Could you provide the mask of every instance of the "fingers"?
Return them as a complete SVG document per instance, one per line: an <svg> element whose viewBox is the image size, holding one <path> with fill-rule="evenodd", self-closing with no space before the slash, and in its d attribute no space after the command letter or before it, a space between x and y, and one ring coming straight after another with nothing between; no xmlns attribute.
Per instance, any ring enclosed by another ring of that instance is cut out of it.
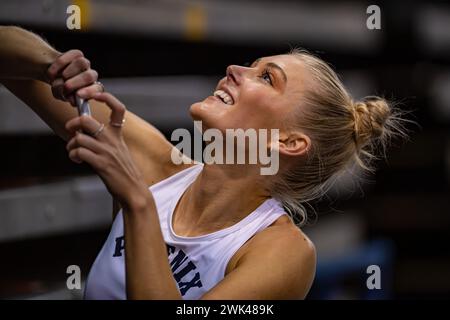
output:
<svg viewBox="0 0 450 320"><path fill-rule="evenodd" d="M72 61L62 72L62 76L64 80L66 80L75 76L80 73L90 69L90 61L84 57L82 56L81 56Z"/></svg>
<svg viewBox="0 0 450 320"><path fill-rule="evenodd" d="M69 158L73 161L78 163L85 162L91 165L94 169L99 170L102 168L102 161L101 157L92 151L88 149L83 147L79 147L79 148L72 149L69 153Z"/></svg>
<svg viewBox="0 0 450 320"><path fill-rule="evenodd" d="M105 152L104 148L100 142L92 137L85 134L80 133L76 132L78 133L68 142L66 146L66 150L69 151L70 156L70 152L74 149L80 148L80 147L88 149L97 154L101 154L101 153ZM81 163L79 158L75 157L74 157L70 159L76 162Z"/></svg>
<svg viewBox="0 0 450 320"><path fill-rule="evenodd" d="M90 68L91 65L89 60L84 57L83 53L79 50L70 50L57 58L49 68L47 71L47 76L52 87L52 92L55 98L64 101L69 101L74 106L76 106L76 101L74 96L75 92L81 88L90 87L98 80L98 73ZM86 96L85 99L89 99L96 91L100 91L100 88L93 89L94 87L85 92Z"/></svg>
<svg viewBox="0 0 450 320"><path fill-rule="evenodd" d="M101 125L97 120L90 116L84 115L82 116L76 117L68 121L65 126L66 130L70 132L73 136L77 131L81 130L85 133L90 135L94 133L99 129ZM100 138L104 135L102 133L95 138Z"/></svg>
<svg viewBox="0 0 450 320"><path fill-rule="evenodd" d="M64 89L64 96L68 97L70 95L74 94L76 90L89 86L95 83L95 82L98 78L98 73L94 70L90 69L90 70L85 71L65 81L64 84L63 91Z"/></svg>
<svg viewBox="0 0 450 320"><path fill-rule="evenodd" d="M102 92L104 93L99 93L93 96L94 99L98 101L104 102L112 111L110 119L111 122L116 123L121 123L125 116L126 108L123 103L120 102L117 98L110 94L106 92ZM121 129L117 127L113 128L119 129Z"/></svg>
<svg viewBox="0 0 450 320"><path fill-rule="evenodd" d="M98 79L98 75L96 71L91 69L83 72L68 80L64 82L63 78L57 78L51 82L52 90L54 97L63 101L68 101L74 106L76 106L76 102L74 96L75 93L78 89L91 86L95 84L97 92L102 88L94 82ZM89 90L87 96L87 98L91 98L94 93L93 90Z"/></svg>
<svg viewBox="0 0 450 320"><path fill-rule="evenodd" d="M60 72L70 63L74 60L80 57L83 57L83 53L79 50L69 50L57 58L51 65L48 69L47 71L47 75L50 80L50 81L54 81L57 77Z"/></svg>
<svg viewBox="0 0 450 320"><path fill-rule="evenodd" d="M97 93L102 92L104 91L103 86L97 83L95 83L91 85L78 90L76 93L80 98L87 100L93 98Z"/></svg>

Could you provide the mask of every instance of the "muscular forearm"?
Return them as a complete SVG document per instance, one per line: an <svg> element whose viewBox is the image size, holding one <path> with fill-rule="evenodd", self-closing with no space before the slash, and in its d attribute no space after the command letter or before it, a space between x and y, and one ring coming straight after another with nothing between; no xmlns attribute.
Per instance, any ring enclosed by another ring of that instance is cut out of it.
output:
<svg viewBox="0 0 450 320"><path fill-rule="evenodd" d="M12 26L0 26L0 78L21 79L32 79L46 81L45 73L50 64L61 54L54 49L38 36L30 32L20 28Z"/></svg>
<svg viewBox="0 0 450 320"><path fill-rule="evenodd" d="M124 208L123 212L125 233L126 280L127 299L181 299L182 298L172 274L167 255L167 251L160 227L160 223L152 196L149 194L145 201L141 201L141 205L137 205L132 208Z"/></svg>

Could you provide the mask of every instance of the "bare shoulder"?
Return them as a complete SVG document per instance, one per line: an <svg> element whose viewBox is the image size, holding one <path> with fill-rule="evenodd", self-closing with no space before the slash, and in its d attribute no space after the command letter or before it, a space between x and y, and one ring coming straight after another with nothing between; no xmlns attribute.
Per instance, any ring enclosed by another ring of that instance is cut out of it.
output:
<svg viewBox="0 0 450 320"><path fill-rule="evenodd" d="M279 218L270 226L256 235L246 243L246 250L247 254L258 254L263 247L267 250L275 252L282 255L288 253L290 257L300 259L305 257L310 258L315 260L316 252L313 242L305 235L301 229L292 222L290 218L285 215Z"/></svg>
<svg viewBox="0 0 450 320"><path fill-rule="evenodd" d="M267 228L254 236L237 251L228 264L224 280L206 295L205 299L291 299L301 299L305 298L310 289L314 279L316 267L316 250L311 240L286 216L282 216L277 221Z"/></svg>

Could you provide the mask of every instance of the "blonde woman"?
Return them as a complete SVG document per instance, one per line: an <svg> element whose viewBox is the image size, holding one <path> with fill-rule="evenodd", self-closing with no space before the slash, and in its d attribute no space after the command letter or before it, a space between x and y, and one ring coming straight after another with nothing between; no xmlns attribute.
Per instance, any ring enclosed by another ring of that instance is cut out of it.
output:
<svg viewBox="0 0 450 320"><path fill-rule="evenodd" d="M205 128L215 128L223 132L229 128L280 129L276 147L267 143L267 148L278 148L280 168L275 176L261 176L260 165L174 164L170 156L174 147L153 126L127 110L125 106L113 96L105 92L89 62L78 49L59 53L34 34L16 27L0 27L0 76L4 85L29 106L67 143L68 156L75 162L88 162L102 179L114 200L114 220L110 234L89 273L85 293L86 299L302 299L307 295L315 275L316 257L314 246L293 221L294 216L305 223L306 215L301 203L320 196L346 166L354 161L367 168L376 146L383 143L395 127L396 117L386 101L375 96L355 102L331 68L318 58L301 51L260 58L248 67L230 65L211 96L191 105L190 114L194 120L201 120ZM92 116L79 117L74 106L74 94L91 101Z"/></svg>

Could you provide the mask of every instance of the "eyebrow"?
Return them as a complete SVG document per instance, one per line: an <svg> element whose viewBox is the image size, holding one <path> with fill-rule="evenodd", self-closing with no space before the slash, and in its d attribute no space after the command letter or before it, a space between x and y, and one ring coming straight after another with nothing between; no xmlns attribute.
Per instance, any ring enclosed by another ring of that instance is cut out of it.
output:
<svg viewBox="0 0 450 320"><path fill-rule="evenodd" d="M284 82L287 83L287 78L286 74L282 68L278 65L272 62L268 62L267 64L266 62L266 66L277 69L282 75ZM251 66L255 66L259 63L262 58L258 58L253 62Z"/></svg>

